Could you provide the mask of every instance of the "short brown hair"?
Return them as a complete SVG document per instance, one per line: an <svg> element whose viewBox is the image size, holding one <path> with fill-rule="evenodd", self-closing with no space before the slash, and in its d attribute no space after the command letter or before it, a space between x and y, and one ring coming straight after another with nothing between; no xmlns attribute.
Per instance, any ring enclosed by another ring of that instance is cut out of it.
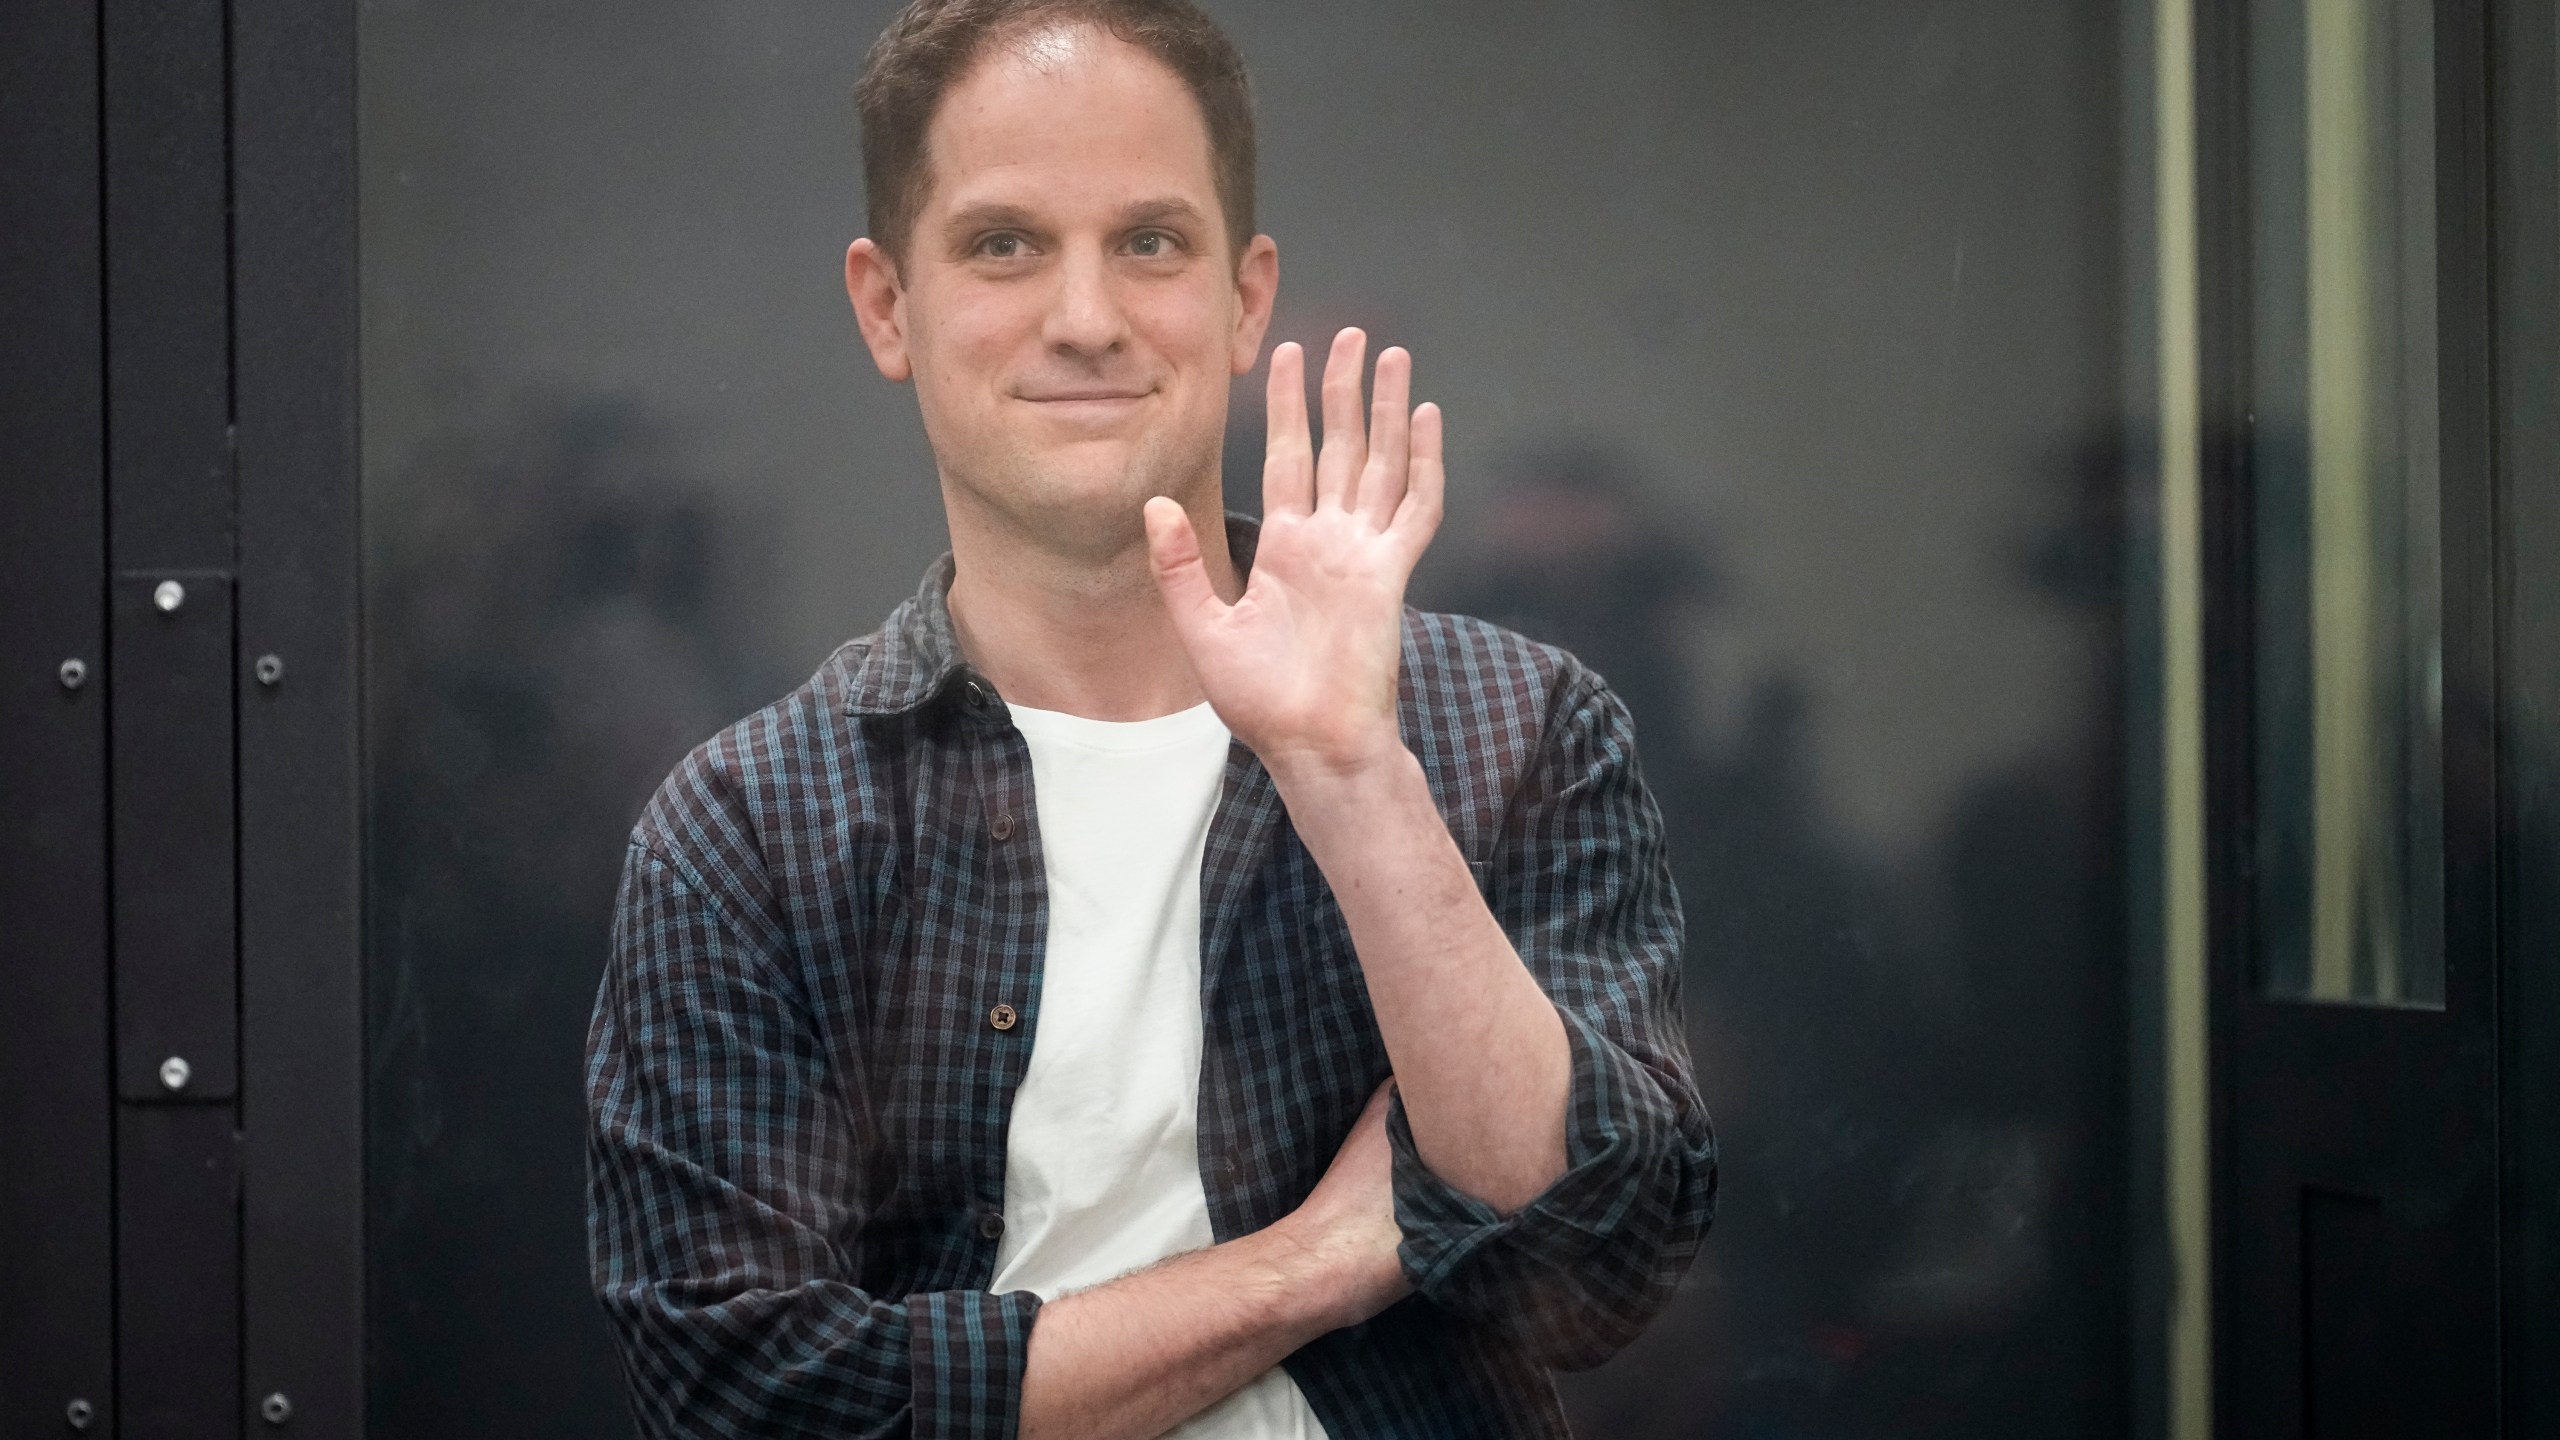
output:
<svg viewBox="0 0 2560 1440"><path fill-rule="evenodd" d="M942 99L989 46L1033 30L1061 24L1091 26L1148 52L1183 81L1201 107L1209 136L1214 179L1233 249L1239 253L1254 232L1256 147L1249 83L1240 55L1225 34L1189 0L911 0L873 43L856 86L869 226L873 240L900 260L930 187L927 131Z"/></svg>

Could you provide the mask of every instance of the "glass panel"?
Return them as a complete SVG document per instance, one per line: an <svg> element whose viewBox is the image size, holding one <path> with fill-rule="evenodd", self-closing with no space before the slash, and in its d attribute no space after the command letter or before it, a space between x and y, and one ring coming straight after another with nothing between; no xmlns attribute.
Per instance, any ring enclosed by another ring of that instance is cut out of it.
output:
<svg viewBox="0 0 2560 1440"><path fill-rule="evenodd" d="M2260 975L2267 992L2292 999L2436 1005L2443 996L2440 684L2433 13L2427 0L2266 0L2255 8L2252 73L2255 294L2253 455L2257 630L2256 830Z"/></svg>
<svg viewBox="0 0 2560 1440"><path fill-rule="evenodd" d="M1699 1077L1725 1150L1717 1228L1663 1317L1616 1361L1566 1381L1578 1433L1599 1436L2082 1436L2122 1423L2130 1248L2119 788L2122 363L2115 7L2012 0L1936 5L1257 3L1209 0L1253 70L1262 135L1261 218L1284 252L1277 338L1319 342L1347 322L1414 350L1421 389L1449 411L1450 519L1413 593L1576 649L1629 704L1689 921L1685 996ZM849 88L884 1L363 0L360 60L368 717L372 1436L629 1436L616 1362L585 1274L581 1054L627 829L651 788L692 743L786 690L899 601L947 539L913 393L877 379L844 305L840 257L863 221ZM1242 380L1226 457L1233 503L1259 495L1259 375Z"/></svg>

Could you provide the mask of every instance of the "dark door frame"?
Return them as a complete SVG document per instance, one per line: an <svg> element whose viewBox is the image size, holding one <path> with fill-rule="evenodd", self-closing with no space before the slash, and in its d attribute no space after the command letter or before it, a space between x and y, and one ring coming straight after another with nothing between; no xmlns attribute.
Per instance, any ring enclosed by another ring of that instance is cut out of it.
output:
<svg viewBox="0 0 2560 1440"><path fill-rule="evenodd" d="M2483 0L2435 0L2436 213L2442 596L2445 1001L2440 1010L2302 1002L2265 994L2257 902L2258 623L2255 590L2259 405L2253 400L2252 106L2249 0L2200 0L2198 61L2202 381L2205 422L2207 842L2212 1074L2216 1419L2220 1433L2254 1438L2420 1433L2460 1438L2497 1434L2499 1408L2497 769L2490 717L2498 690L2489 221L2488 18Z"/></svg>
<svg viewBox="0 0 2560 1440"><path fill-rule="evenodd" d="M2258 995L2250 902L2253 621L2251 610L2247 0L2199 0L2199 162L2206 434L2208 793L2211 923L2217 1426L2223 1435L2305 1435L2311 1361L2299 1344L2307 1313L2302 1210L2277 1213L2278 1191L2334 1179L2387 1191L2432 1168L2458 1176L2438 1194L2471 1230L2462 1254L2416 1276L2448 1304L2468 1306L2458 1394L2426 1433L2541 1436L2560 1429L2560 1172L2560 826L2560 480L2560 84L2560 28L2552 0L2438 0L2440 257L2444 368L2448 1011L2438 1016L2270 1001ZM2335 1175L2349 1108L2381 1109L2415 1094L2433 1103L2399 1107L2403 1173L2359 1155L2360 1175ZM2424 1227L2402 1200L2369 1221L2376 1236ZM2316 1433L2368 1433L2354 1420Z"/></svg>

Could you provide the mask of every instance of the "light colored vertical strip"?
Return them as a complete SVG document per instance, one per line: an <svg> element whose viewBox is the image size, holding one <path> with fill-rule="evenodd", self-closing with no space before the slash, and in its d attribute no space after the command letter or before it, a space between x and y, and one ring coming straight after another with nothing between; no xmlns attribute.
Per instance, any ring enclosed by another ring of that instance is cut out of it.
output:
<svg viewBox="0 0 2560 1440"><path fill-rule="evenodd" d="M2367 0L2306 0L2304 73L2306 165L2310 611L2312 754L2311 996L2321 1000L2388 997L2358 996L2355 969L2361 933L2377 779L2374 772L2373 451L2368 407L2373 401L2371 127L2367 104L2371 63Z"/></svg>
<svg viewBox="0 0 2560 1440"><path fill-rule="evenodd" d="M2212 1425L2206 914L2200 348L2193 0L2157 0L2155 59L2160 458L2163 795L2162 860L2166 1208L2174 1279L2169 1311L2168 1429L2172 1440L2210 1440Z"/></svg>

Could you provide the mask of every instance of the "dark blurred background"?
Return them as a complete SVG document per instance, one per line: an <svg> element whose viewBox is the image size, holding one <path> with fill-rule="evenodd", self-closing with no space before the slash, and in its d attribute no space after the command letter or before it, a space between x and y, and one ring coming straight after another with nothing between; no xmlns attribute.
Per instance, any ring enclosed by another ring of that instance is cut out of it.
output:
<svg viewBox="0 0 2560 1440"><path fill-rule="evenodd" d="M1451 521L1415 586L1418 604L1470 611L1573 648L1626 695L1678 848L1692 1042L1726 1157L1717 1229L1671 1312L1619 1360L1567 1383L1581 1433L1597 1437L2070 1436L2123 1427L2134 1307L2122 769L2120 30L2115 6L2032 0L1212 4L1254 68L1263 138L1262 213L1284 269L1276 339L1318 340L1348 322L1416 353L1421 391L1450 412ZM368 1197L372 1433L385 1437L628 1434L607 1336L585 1285L580 1057L625 829L674 759L877 623L945 543L914 401L871 371L841 294L841 250L863 227L850 78L891 5L790 0L735 4L369 0L361 34L363 422L370 786ZM1231 494L1249 506L1262 434L1249 378L1230 431Z"/></svg>

